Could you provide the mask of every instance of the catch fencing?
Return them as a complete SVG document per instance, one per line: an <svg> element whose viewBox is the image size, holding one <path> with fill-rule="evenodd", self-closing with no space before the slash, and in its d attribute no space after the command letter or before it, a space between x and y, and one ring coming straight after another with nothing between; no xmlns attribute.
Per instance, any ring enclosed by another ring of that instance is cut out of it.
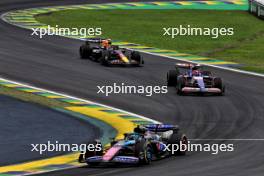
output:
<svg viewBox="0 0 264 176"><path fill-rule="evenodd" d="M263 20L264 18L264 0L249 0L249 12L257 16L258 17L262 18Z"/></svg>

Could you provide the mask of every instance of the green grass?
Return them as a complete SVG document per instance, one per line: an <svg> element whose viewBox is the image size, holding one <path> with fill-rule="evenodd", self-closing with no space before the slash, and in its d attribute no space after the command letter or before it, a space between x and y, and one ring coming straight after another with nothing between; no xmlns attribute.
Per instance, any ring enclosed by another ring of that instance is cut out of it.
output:
<svg viewBox="0 0 264 176"><path fill-rule="evenodd" d="M163 49L171 49L181 52L210 57L228 61L232 61L243 64L245 70L260 72L264 73L264 52L263 48L264 36L264 22L244 11L221 11L199 10L65 10L46 15L41 15L36 17L38 21L54 26L59 24L59 27L101 27L103 31L103 37L108 37L117 40L132 42L145 45ZM178 36L173 39L163 35L163 27L177 27L180 25L189 25L193 27L207 27L212 28L219 27L234 28L235 32L233 36L221 36L214 40L209 36Z"/></svg>

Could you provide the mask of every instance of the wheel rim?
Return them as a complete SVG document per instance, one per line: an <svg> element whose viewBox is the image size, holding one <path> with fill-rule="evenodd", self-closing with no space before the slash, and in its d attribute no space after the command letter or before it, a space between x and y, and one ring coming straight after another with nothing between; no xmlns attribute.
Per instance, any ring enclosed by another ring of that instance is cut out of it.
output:
<svg viewBox="0 0 264 176"><path fill-rule="evenodd" d="M151 162L152 158L152 153L150 149L148 149L146 154L146 158L148 163Z"/></svg>

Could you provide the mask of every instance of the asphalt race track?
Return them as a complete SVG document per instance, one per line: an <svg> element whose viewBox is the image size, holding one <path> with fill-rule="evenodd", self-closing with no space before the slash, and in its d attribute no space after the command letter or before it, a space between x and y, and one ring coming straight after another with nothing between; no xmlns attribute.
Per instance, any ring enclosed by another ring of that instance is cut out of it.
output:
<svg viewBox="0 0 264 176"><path fill-rule="evenodd" d="M233 72L209 68L224 79L227 91L226 96L221 97L207 96L209 97L191 96L182 97L177 95L174 89L170 88L168 94L149 97L134 95L114 95L107 97L97 93L97 85L111 85L115 82L121 84L122 82L132 85L165 85L167 71L173 68L174 60L150 55L144 55L146 64L143 68L108 68L87 60L79 60L78 49L82 42L61 37L48 37L41 39L29 36L31 32L5 23L0 21L0 30L1 34L0 43L0 74L8 78L21 81L52 90L66 93L123 109L166 123L178 123L190 138L214 139L218 138L239 139L264 139L264 79L262 78ZM155 176L161 175L168 176L180 175L214 176L230 175L235 176L262 176L264 172L264 155L263 151L264 141L202 141L212 143L235 143L235 151L214 155L204 152L189 153L187 156L167 159L154 162L149 166L136 168L131 167L125 168L91 168L85 167L43 174L55 176L60 175L95 175L99 176L108 175L144 176L148 175ZM0 2L0 12L21 8L57 4L80 3L98 3L103 1L79 1L34 0L30 1L4 0Z"/></svg>
<svg viewBox="0 0 264 176"><path fill-rule="evenodd" d="M61 152L46 152L41 155L37 151L31 152L32 148L31 144L45 144L49 141L54 144L57 141L62 144L78 144L100 137L100 131L91 125L85 122L83 122L69 115L38 105L29 103L5 96L0 95L0 120L1 124L0 135L1 142L0 143L0 166L14 164L32 160L54 156L64 154Z"/></svg>

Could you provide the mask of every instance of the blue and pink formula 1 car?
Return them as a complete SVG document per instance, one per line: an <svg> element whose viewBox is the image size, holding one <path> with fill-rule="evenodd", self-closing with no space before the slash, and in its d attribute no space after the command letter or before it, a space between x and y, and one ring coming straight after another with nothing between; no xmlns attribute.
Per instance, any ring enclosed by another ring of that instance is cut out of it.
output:
<svg viewBox="0 0 264 176"><path fill-rule="evenodd" d="M169 148L174 144L186 144L188 143L186 135L180 132L178 126L173 125L155 124L150 124L136 127L133 133L128 133L124 134L124 139L120 140L113 140L110 146L101 151L97 152L93 151L92 152L88 151L84 154L80 154L79 162L85 162L91 166L108 163L113 163L132 164L141 165L150 164L154 160L164 158L173 155L185 155L186 150L174 150L174 153L169 150L164 149Z"/></svg>
<svg viewBox="0 0 264 176"><path fill-rule="evenodd" d="M199 93L200 94L209 94L220 95L224 95L225 91L225 87L223 83L221 78L213 76L211 72L206 70L203 70L202 66L197 64L187 64L177 63L174 70L170 70L167 74L167 85L170 86L175 86L176 88L177 94L182 95Z"/></svg>

